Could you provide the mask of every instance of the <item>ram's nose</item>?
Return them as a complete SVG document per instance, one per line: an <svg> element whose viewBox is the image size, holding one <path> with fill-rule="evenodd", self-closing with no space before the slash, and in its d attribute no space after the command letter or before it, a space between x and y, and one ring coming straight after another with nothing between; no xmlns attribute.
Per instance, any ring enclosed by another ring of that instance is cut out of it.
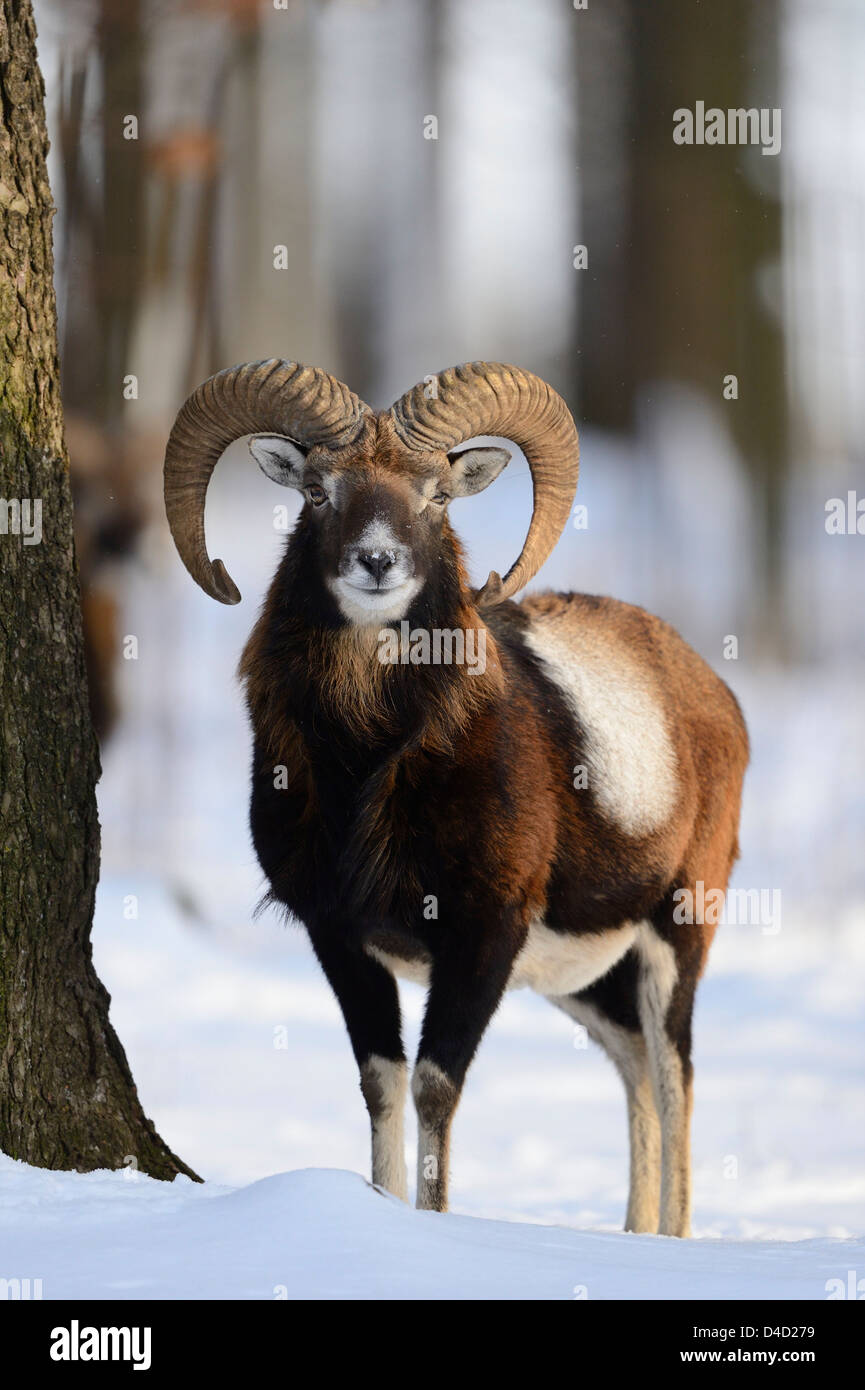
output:
<svg viewBox="0 0 865 1390"><path fill-rule="evenodd" d="M396 553L392 550L375 550L360 552L357 557L358 562L374 579L379 587L387 573L396 563Z"/></svg>

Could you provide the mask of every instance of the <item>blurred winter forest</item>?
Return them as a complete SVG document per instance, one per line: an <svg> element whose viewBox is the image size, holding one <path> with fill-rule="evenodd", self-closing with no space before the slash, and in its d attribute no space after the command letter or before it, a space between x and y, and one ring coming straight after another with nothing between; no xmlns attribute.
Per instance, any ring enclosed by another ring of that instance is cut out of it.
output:
<svg viewBox="0 0 865 1390"><path fill-rule="evenodd" d="M865 662L865 534L829 534L826 502L865 497L865 177L865 7L856 0L651 0L531 0L34 0L48 100L63 390L75 491L93 706L104 749L102 931L121 930L127 900L201 927L251 951L250 912L261 886L245 827L247 733L233 669L284 540L273 507L298 503L257 474L242 444L217 469L208 504L210 554L223 556L245 597L239 609L219 608L195 588L173 552L161 508L161 463L167 433L184 396L213 370L241 361L279 355L325 367L379 407L431 372L470 358L511 361L546 377L570 403L581 432L580 518L534 584L613 594L661 613L722 673L742 700L754 743L739 870L748 884L785 889L785 915L824 935L865 898L862 679ZM531 511L528 473L519 455L489 493L453 508L476 581L515 558ZM781 147L674 144L673 111L695 105L781 109ZM145 1005L132 988L121 1029L160 1127L191 1163L208 1166L184 1097L172 1112L172 1059L157 1066L140 1052ZM120 1011L142 960L130 936L110 984ZM206 1008L235 1017L224 978ZM300 960L297 951L274 932L272 961ZM757 1125L769 1091L737 1123ZM256 1168L244 1149L232 1171Z"/></svg>
<svg viewBox="0 0 865 1390"><path fill-rule="evenodd" d="M373 404L386 404L424 374L472 357L515 361L549 378L570 403L584 433L581 499L588 507L588 529L567 536L551 579L636 599L661 610L711 656L726 633L738 635L742 661L846 659L863 656L863 547L858 537L826 534L825 501L865 485L863 462L863 203L865 11L852 0L732 0L719 6L613 0L578 10L561 0L449 0L36 0L51 131L64 394L77 496L97 717L107 733L116 697L118 574L149 540L164 545L158 490L162 445L175 408L203 377L238 360L281 355L327 366ZM702 96L708 106L782 108L782 152L766 157L759 146L679 146L672 141L672 111ZM526 512L523 491L509 486L495 511L499 568ZM467 539L491 529L487 501L464 517ZM727 375L737 377L738 400L723 397Z"/></svg>

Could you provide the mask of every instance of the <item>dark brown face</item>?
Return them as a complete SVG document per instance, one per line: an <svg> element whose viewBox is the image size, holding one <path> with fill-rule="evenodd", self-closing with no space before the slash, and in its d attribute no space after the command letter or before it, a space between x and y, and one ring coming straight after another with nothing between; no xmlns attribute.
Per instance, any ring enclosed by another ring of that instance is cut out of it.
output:
<svg viewBox="0 0 865 1390"><path fill-rule="evenodd" d="M280 436L255 436L250 442L251 453L269 478L303 492L308 521L317 539L320 575L347 622L360 626L399 622L431 576L441 551L442 530L450 498L480 491L496 478L511 456L503 448L478 448L451 455L409 450L395 439L386 417L371 417L368 430L350 450L330 450L316 446L305 453L292 441Z"/></svg>

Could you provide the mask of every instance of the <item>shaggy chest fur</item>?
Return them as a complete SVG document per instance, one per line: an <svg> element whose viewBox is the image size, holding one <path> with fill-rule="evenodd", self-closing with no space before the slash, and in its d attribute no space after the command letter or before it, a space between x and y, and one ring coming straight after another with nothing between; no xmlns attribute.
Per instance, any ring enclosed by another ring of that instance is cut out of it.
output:
<svg viewBox="0 0 865 1390"><path fill-rule="evenodd" d="M649 682L635 678L632 664L588 624L581 657L567 657L569 641L544 614L529 620L515 607L498 621L494 637L509 700L476 701L464 723L425 724L421 714L435 709L436 687L428 686L428 707L398 710L393 733L368 741L350 734L317 703L298 708L279 758L261 735L256 747L251 820L256 849L275 896L309 927L351 933L396 974L425 983L445 932L489 928L488 916L505 901L513 907L523 942L508 984L552 995L577 991L608 971L631 945L634 922L644 919L664 895L678 849L664 830L676 797L675 756ZM418 683L426 673L416 668L408 675Z"/></svg>

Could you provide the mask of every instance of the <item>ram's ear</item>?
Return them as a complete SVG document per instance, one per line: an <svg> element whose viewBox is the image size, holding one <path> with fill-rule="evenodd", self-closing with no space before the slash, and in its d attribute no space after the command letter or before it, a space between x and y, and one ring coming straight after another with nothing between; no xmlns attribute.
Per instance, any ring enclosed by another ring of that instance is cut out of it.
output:
<svg viewBox="0 0 865 1390"><path fill-rule="evenodd" d="M482 491L492 483L499 475L511 458L510 452L502 448L490 446L479 446L462 452L449 454L451 469L449 480L452 496L468 496Z"/></svg>
<svg viewBox="0 0 865 1390"><path fill-rule="evenodd" d="M249 441L250 452L264 474L280 485L302 489L306 455L296 443L284 436L272 435L257 435L251 437Z"/></svg>

